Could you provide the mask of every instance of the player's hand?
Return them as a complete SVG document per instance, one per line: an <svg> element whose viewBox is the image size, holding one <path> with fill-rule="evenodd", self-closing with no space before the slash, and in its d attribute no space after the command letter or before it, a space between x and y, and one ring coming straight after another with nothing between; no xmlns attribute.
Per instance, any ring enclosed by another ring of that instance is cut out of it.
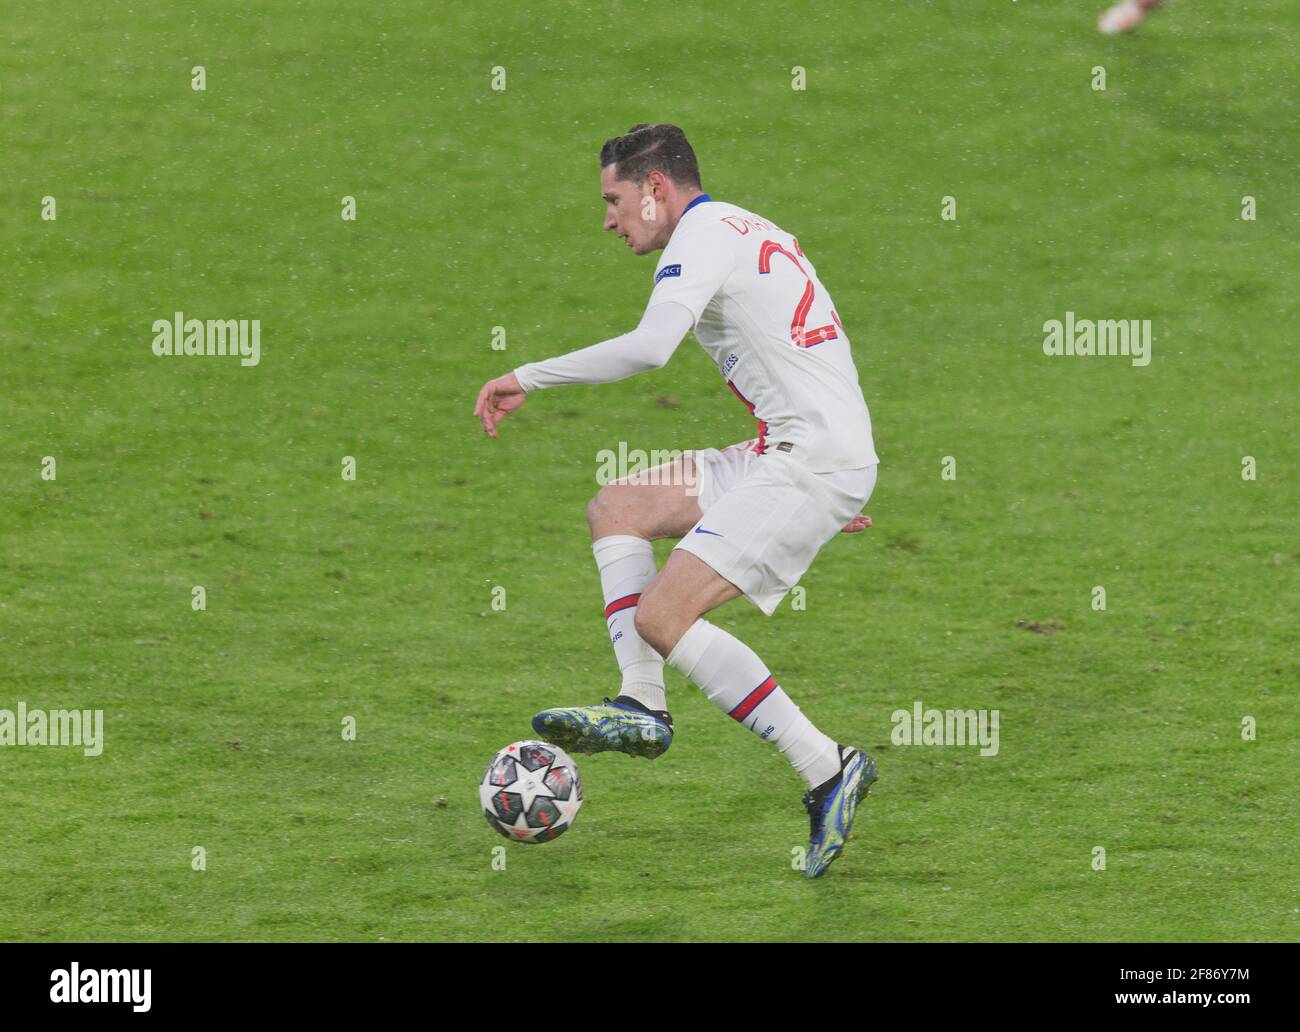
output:
<svg viewBox="0 0 1300 1032"><path fill-rule="evenodd" d="M866 529L872 526L872 521L870 517L864 514L859 514L851 519L841 530L842 533L855 533Z"/></svg>
<svg viewBox="0 0 1300 1032"><path fill-rule="evenodd" d="M505 416L519 408L526 400L526 394L513 371L505 375L489 381L480 390L473 414L480 419L485 432L494 438L498 437L496 427Z"/></svg>

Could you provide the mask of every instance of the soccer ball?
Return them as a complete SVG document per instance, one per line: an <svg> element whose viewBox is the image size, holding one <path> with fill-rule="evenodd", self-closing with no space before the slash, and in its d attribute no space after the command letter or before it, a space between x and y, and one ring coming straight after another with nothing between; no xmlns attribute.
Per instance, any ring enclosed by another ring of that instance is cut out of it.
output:
<svg viewBox="0 0 1300 1032"><path fill-rule="evenodd" d="M480 798L488 824L502 835L515 841L530 843L547 842L557 837L570 827L583 801L582 785L575 763L564 751L548 743L537 741L520 741L501 749L487 767L480 785Z"/></svg>

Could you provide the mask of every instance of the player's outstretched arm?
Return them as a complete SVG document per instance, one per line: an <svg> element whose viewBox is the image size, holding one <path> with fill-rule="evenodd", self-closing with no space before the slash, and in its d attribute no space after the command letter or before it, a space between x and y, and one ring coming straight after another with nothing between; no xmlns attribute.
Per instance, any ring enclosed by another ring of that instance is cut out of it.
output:
<svg viewBox="0 0 1300 1032"><path fill-rule="evenodd" d="M486 433L493 437L497 437L496 427L505 416L519 408L526 400L526 394L516 375L513 371L487 382L480 390L473 414L479 418Z"/></svg>
<svg viewBox="0 0 1300 1032"><path fill-rule="evenodd" d="M582 349L540 362L526 364L515 369L520 384L526 391L569 384L600 384L613 382L664 366L693 324L692 312L676 302L659 302L646 309L638 326L630 332Z"/></svg>
<svg viewBox="0 0 1300 1032"><path fill-rule="evenodd" d="M695 321L690 310L675 302L660 302L649 307L634 331L595 345L541 362L525 364L511 373L488 382L480 391L474 412L489 435L496 437L496 426L506 415L520 407L529 391L566 384L598 384L611 382L664 366Z"/></svg>
<svg viewBox="0 0 1300 1032"><path fill-rule="evenodd" d="M650 305L637 328L618 337L551 359L527 364L485 383L474 405L474 414L484 426L484 433L497 438L497 424L523 404L528 392L567 383L610 383L650 369L661 369L695 320L689 310L674 301Z"/></svg>

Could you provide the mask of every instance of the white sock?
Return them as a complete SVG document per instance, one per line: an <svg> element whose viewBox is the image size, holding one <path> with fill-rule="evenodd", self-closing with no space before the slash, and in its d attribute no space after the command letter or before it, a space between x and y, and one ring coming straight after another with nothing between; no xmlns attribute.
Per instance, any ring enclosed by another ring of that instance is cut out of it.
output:
<svg viewBox="0 0 1300 1032"><path fill-rule="evenodd" d="M836 776L841 770L840 753L836 743L817 729L785 693L756 654L746 645L724 630L700 619L687 630L667 658L668 664L694 682L714 704L762 738L774 742L810 787L816 787Z"/></svg>
<svg viewBox="0 0 1300 1032"><path fill-rule="evenodd" d="M652 546L649 541L631 535L608 535L593 542L593 552L599 570L606 610L607 627L622 675L621 694L631 697L654 712L667 710L663 671L663 658L637 634L634 623L637 603L643 590L656 573Z"/></svg>

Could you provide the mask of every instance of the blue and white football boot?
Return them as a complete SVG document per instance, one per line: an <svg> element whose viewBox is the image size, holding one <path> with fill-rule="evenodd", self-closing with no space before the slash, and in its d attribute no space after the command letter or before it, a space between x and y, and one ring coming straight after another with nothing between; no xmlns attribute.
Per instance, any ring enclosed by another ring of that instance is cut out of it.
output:
<svg viewBox="0 0 1300 1032"><path fill-rule="evenodd" d="M653 759L663 754L670 746L673 735L673 724L668 711L650 711L631 697L621 696L597 706L549 709L536 714L532 720L532 727L539 736L567 751L581 753L612 751Z"/></svg>
<svg viewBox="0 0 1300 1032"><path fill-rule="evenodd" d="M805 794L802 800L811 820L810 843L805 859L804 875L809 878L819 878L839 855L849 837L858 804L867 794L871 784L878 778L875 760L863 751L840 745L841 771L839 775Z"/></svg>

